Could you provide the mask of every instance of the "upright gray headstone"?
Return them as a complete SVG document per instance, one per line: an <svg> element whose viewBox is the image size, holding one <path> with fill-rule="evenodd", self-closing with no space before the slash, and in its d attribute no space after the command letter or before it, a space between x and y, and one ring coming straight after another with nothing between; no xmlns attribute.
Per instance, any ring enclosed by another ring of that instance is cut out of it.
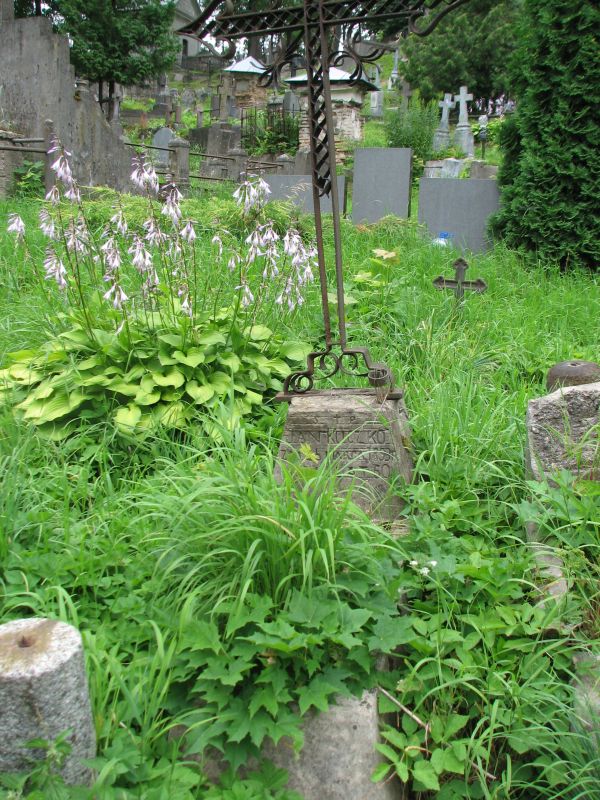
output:
<svg viewBox="0 0 600 800"><path fill-rule="evenodd" d="M468 113L467 102L473 99L473 95L468 93L466 86L461 86L459 94L454 96L454 101L459 103L459 120L454 133L454 143L466 156L474 156L474 137L468 119Z"/></svg>
<svg viewBox="0 0 600 800"><path fill-rule="evenodd" d="M299 114L300 110L300 102L298 97L293 91L289 90L285 92L283 99L283 109L284 113L293 114Z"/></svg>
<svg viewBox="0 0 600 800"><path fill-rule="evenodd" d="M408 218L410 211L412 150L408 148L359 148L355 151L352 210L352 218L355 223L365 222L375 222L385 216L391 214L404 218Z"/></svg>
<svg viewBox="0 0 600 800"><path fill-rule="evenodd" d="M280 175L272 174L264 176L264 180L268 183L271 190L268 200L285 200L291 202L305 212L314 213L312 182L311 175ZM345 180L344 176L337 176L337 182L339 203L341 210L343 205ZM323 196L320 204L322 213L332 213L331 197Z"/></svg>
<svg viewBox="0 0 600 800"><path fill-rule="evenodd" d="M177 138L176 133L170 128L164 127L157 130L152 139L152 146L160 149L151 151L154 159L159 166L166 166L169 162L169 151L168 149L172 141Z"/></svg>
<svg viewBox="0 0 600 800"><path fill-rule="evenodd" d="M380 90L371 92L370 101L370 110L372 118L379 118L383 117L384 109L383 103L384 99L383 91Z"/></svg>
<svg viewBox="0 0 600 800"><path fill-rule="evenodd" d="M59 621L41 618L13 620L0 627L0 772L14 772L27 770L31 761L43 758L43 751L27 748L27 743L35 739L53 740L67 731L71 750L60 770L67 784L89 784L93 773L81 760L96 757L95 731L92 716L81 636L74 627Z"/></svg>
<svg viewBox="0 0 600 800"><path fill-rule="evenodd" d="M499 193L497 181L492 179L467 180L455 178L440 179L436 178L422 178L420 182L419 195L419 222L426 225L433 239L437 238L441 232L448 232L452 242L462 251L481 252L491 247L491 241L487 232L487 224L490 216L499 209Z"/></svg>
<svg viewBox="0 0 600 800"><path fill-rule="evenodd" d="M449 111L455 107L456 102L452 100L452 94L446 93L443 100L437 104L442 110L440 123L434 134L433 141L433 148L434 152L442 151L448 147L450 142L449 123Z"/></svg>

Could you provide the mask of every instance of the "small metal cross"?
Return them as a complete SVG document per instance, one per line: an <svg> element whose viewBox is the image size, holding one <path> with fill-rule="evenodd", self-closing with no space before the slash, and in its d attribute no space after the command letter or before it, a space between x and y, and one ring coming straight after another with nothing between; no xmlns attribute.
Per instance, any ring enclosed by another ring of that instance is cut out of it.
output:
<svg viewBox="0 0 600 800"><path fill-rule="evenodd" d="M468 263L464 259L460 258L454 262L455 278L449 279L439 276L433 280L433 285L440 290L449 289L454 290L457 303L462 302L465 290L475 291L479 293L483 293L488 289L487 285L483 279L479 278L473 281L465 280L465 274L468 267Z"/></svg>

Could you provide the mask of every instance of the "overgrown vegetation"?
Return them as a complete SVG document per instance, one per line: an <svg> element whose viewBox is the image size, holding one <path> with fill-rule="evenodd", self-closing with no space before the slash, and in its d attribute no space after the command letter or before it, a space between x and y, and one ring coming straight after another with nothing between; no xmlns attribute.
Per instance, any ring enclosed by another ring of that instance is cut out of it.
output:
<svg viewBox="0 0 600 800"><path fill-rule="evenodd" d="M437 104L433 102L425 103L418 96L414 96L409 105L400 105L397 110L388 112L386 118L387 146L394 147L409 148L413 149L413 168L416 175L422 174L424 164L433 155L433 134L437 127L439 119Z"/></svg>
<svg viewBox="0 0 600 800"><path fill-rule="evenodd" d="M496 230L504 235L509 245L536 252L542 257L567 267L584 265L596 269L600 256L600 221L596 212L600 179L596 147L599 124L598 105L600 101L600 67L597 57L597 31L600 24L600 10L590 2L571 3L566 0L526 0L521 31L520 48L515 58L513 70L518 104L514 121L506 135L505 169L500 178L503 202L495 224Z"/></svg>
<svg viewBox="0 0 600 800"><path fill-rule="evenodd" d="M523 473L524 415L528 398L544 393L545 371L556 361L574 357L600 360L596 332L589 322L600 314L597 278L590 273L535 270L503 247L473 259L470 270L490 285L486 295L468 297L460 311L430 283L440 272L448 275L455 253L431 246L413 223L389 219L368 228L343 220L349 340L370 345L374 358L388 361L406 392L416 460L415 484L398 488L407 503L409 534L396 540L334 489L335 464L316 467L291 466L278 484L273 471L286 408L260 402L242 423L228 424L236 408L235 370L225 370L234 390L222 394L220 404L174 430L159 424L142 438L113 425L115 387L103 387L106 411L55 442L5 401L0 408L0 604L3 619L41 614L73 623L83 632L98 742L97 781L92 790L64 788L55 771L69 740L46 744L49 758L24 776L1 776L5 797L99 798L297 800L280 771L265 763L246 777L233 772L269 738L302 741L301 714L325 709L335 696L379 685L382 709L390 714L382 735L380 780L396 770L419 800L598 797L598 747L588 730L577 727L572 705L572 656L596 649L599 495L565 475L558 487L529 486ZM62 294L44 276L45 246L66 247L38 231L39 201L15 200L0 205L1 220L15 212L23 218L27 246L0 232L0 353L6 370L18 363L7 354L29 349L36 358L72 328ZM241 205L225 199L177 201L183 217L176 224L152 198L121 198L129 238L146 235L150 217L171 237L192 220L196 240L179 242L202 280L199 298L226 297L227 325L244 290L211 240L224 227L223 248L243 255L252 244L247 238L270 217L277 235L298 224L304 239L310 238L311 221L292 219L285 205L274 205L256 218ZM116 331L130 311L146 276L126 272L132 255L117 237L121 260L118 285L128 297L119 310L93 292L92 276L81 280L96 327L106 329L106 347L92 345L90 372L104 381L115 342L132 352L118 361L129 366L190 351L145 330L155 354L133 357L141 344ZM277 301L256 304L259 293L248 283L256 301L236 318L274 331L284 341L319 343L318 286L306 286L305 302L284 314ZM542 604L541 577L524 542L524 522L534 520L563 559L573 592L565 605ZM115 194L102 193L74 205L104 257ZM196 368L209 381L217 358L236 356L228 340L200 349L205 362L157 365L160 376ZM74 381L86 380L78 352L62 347L58 361ZM210 755L232 765L216 786L209 786L205 761ZM178 336L190 318L178 308L163 313ZM375 671L376 654L390 658L389 672ZM158 284L165 299L178 297L165 278ZM17 383L15 400L30 399L26 383ZM164 255L158 246L151 253L158 272ZM331 227L326 223L325 246L332 255ZM276 336L254 344L280 348ZM68 217L64 200L50 212ZM266 263L255 261L259 282ZM125 393L123 408L136 401Z"/></svg>

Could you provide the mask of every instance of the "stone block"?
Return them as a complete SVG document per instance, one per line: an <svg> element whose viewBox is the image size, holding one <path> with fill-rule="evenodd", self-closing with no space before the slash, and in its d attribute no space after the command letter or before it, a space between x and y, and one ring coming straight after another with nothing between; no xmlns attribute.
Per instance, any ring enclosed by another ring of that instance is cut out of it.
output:
<svg viewBox="0 0 600 800"><path fill-rule="evenodd" d="M387 215L392 214L406 219L410 214L412 152L411 148L359 148L355 152L354 167L352 218L354 223L375 222Z"/></svg>
<svg viewBox="0 0 600 800"><path fill-rule="evenodd" d="M600 480L600 450L599 433L600 382L584 385L563 387L546 396L531 400L528 407L526 424L527 430L526 467L529 476L536 480L552 479L556 472L566 469L589 479Z"/></svg>
<svg viewBox="0 0 600 800"><path fill-rule="evenodd" d="M471 162L470 173L470 179L488 179L495 178L498 173L498 166L484 163L484 162L475 160Z"/></svg>
<svg viewBox="0 0 600 800"><path fill-rule="evenodd" d="M364 692L362 697L337 697L337 705L332 705L327 712L307 716L303 725L305 742L300 754L296 754L289 740L283 739L275 746L271 745L263 748L263 755L288 772L290 777L288 787L300 793L304 800L404 800L404 787L396 780L375 784L369 778L382 759L375 749L379 739L379 726L376 691Z"/></svg>
<svg viewBox="0 0 600 800"><path fill-rule="evenodd" d="M499 192L496 179L478 180L451 178L440 180L436 178L422 178L420 182L419 195L419 222L426 225L432 237L436 239L442 231L448 232L454 245L464 252L483 252L491 246L491 241L487 231L487 224L490 217L499 207Z"/></svg>
<svg viewBox="0 0 600 800"><path fill-rule="evenodd" d="M593 383L600 381L600 365L595 362L574 359L557 363L548 372L546 382L547 390L551 392L562 386L569 386Z"/></svg>
<svg viewBox="0 0 600 800"><path fill-rule="evenodd" d="M80 633L73 627L60 621L38 618L12 621L0 626L0 772L13 772L27 769L31 760L43 758L43 751L26 748L27 742L37 738L52 740L67 730L71 731L68 740L72 748L60 772L68 784L86 784L91 781L92 771L81 760L96 757L96 744Z"/></svg>
<svg viewBox="0 0 600 800"><path fill-rule="evenodd" d="M410 451L410 436L407 413L400 392L394 392L394 399L379 400L373 390L340 389L295 396L291 400L278 458L284 461L294 452L298 455L300 447L309 448L319 464L328 456L337 463L341 490L353 484L353 500L375 518L390 520L397 518L401 511L401 503L398 497L390 493L390 484L396 476L407 482L411 480L413 466ZM307 459L307 465L316 463Z"/></svg>
<svg viewBox="0 0 600 800"><path fill-rule="evenodd" d="M306 213L314 213L312 183L312 177L308 175L290 175L271 174L263 176L272 191L268 200L285 200L291 202ZM338 195L340 211L343 209L345 178L338 175L337 180ZM323 196L320 200L321 213L331 213L332 209L331 197Z"/></svg>

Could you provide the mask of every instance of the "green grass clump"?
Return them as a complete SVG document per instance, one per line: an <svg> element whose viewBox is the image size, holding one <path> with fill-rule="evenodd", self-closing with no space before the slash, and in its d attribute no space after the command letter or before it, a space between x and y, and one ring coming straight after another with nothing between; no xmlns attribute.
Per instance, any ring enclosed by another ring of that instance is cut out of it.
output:
<svg viewBox="0 0 600 800"><path fill-rule="evenodd" d="M401 775L419 800L597 797L598 744L573 709L573 655L596 651L599 496L591 486L564 475L558 486L531 486L524 473L525 412L529 399L544 393L545 372L553 363L574 357L600 361L595 321L600 311L596 276L524 260L503 247L471 258L468 278L483 277L490 288L456 308L453 295L435 291L433 277L451 274L456 252L432 246L415 222L388 218L371 227L342 222L349 340L368 345L375 360L386 360L405 392L415 454L415 483L397 488L406 502L410 533L396 540L335 489L335 463L316 469L293 464L277 482L273 473L286 407L265 405L250 421L214 438L199 424L174 437L159 428L142 440L126 441L102 418L58 443L43 437L4 404L0 408L0 605L3 620L35 615L64 619L83 633L98 741L97 782L91 791L64 788L52 769L66 743L50 744L47 762L20 778L1 776L0 785L23 796L123 798L293 798L280 771L266 765L246 777L232 771L258 752L265 737L289 736L300 746L302 714L327 708L334 696L378 685L386 718L380 749L384 761L375 778ZM36 227L39 201L0 203L0 231L11 211L20 213L28 228L26 251L0 232L0 355L41 346L64 329L61 302L40 275L46 241ZM199 221L195 252L207 294L224 279L211 242L217 220L240 242L244 225L236 206L222 198L185 200L185 214ZM536 520L547 543L562 559L572 592L563 605L544 603L539 571L524 540L524 522ZM321 342L318 285L310 286L303 305L284 317L275 302L261 307L259 322L291 341ZM112 214L113 197L98 195L82 204L89 226L98 231ZM218 787L209 787L202 758L220 753L231 766ZM145 219L141 200L121 198L139 229ZM274 205L271 212L278 231L290 224L290 209ZM380 675L374 666L379 653L389 656L391 670ZM325 221L325 248L332 264L333 230ZM344 375L324 386L352 384ZM312 222L302 218L299 225L308 237Z"/></svg>

